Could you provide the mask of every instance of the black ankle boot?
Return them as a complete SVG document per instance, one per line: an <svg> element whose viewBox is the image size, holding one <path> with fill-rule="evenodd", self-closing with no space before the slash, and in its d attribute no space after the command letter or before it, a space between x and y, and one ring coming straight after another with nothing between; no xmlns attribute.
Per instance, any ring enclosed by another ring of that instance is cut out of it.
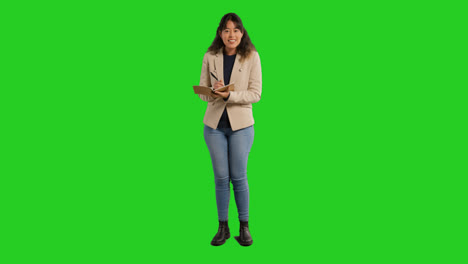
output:
<svg viewBox="0 0 468 264"><path fill-rule="evenodd" d="M240 221L240 235L235 237L239 244L243 246L248 246L252 245L253 241L249 230L248 221Z"/></svg>
<svg viewBox="0 0 468 264"><path fill-rule="evenodd" d="M230 238L230 233L227 221L219 221L219 226L217 234L216 234L211 242L211 245L216 246L223 245L228 238Z"/></svg>

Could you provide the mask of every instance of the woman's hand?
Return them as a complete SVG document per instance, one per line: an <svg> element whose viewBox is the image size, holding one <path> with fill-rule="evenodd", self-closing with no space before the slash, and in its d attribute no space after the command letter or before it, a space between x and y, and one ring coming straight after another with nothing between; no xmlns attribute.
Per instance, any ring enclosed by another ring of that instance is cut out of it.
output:
<svg viewBox="0 0 468 264"><path fill-rule="evenodd" d="M218 98L223 97L221 98L226 98L229 93L230 92L221 92L216 91L212 92L212 94L213 99L214 98ZM224 86L224 84L223 80L221 80L215 83L214 84L214 85L213 89L217 89ZM224 94L227 93L227 95Z"/></svg>
<svg viewBox="0 0 468 264"><path fill-rule="evenodd" d="M223 80L221 80L215 83L213 88L216 89L217 89L224 86L224 84Z"/></svg>
<svg viewBox="0 0 468 264"><path fill-rule="evenodd" d="M225 99L226 98L229 96L229 91L223 92L217 91L213 92L216 93L214 94Z"/></svg>
<svg viewBox="0 0 468 264"><path fill-rule="evenodd" d="M226 98L229 96L229 91L223 92L218 91L214 91L213 93L213 97L217 98L221 97L225 99ZM224 83L222 79L214 84L214 89L217 89L224 86Z"/></svg>

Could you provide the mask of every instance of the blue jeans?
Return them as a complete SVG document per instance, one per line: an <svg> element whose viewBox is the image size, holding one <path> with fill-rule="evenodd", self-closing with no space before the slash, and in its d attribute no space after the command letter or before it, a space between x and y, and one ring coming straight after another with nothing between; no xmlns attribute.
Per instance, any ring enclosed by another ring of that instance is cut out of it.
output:
<svg viewBox="0 0 468 264"><path fill-rule="evenodd" d="M247 178L247 165L248 157L254 138L254 131L253 126L234 131L230 128L213 129L205 125L204 128L204 138L209 150L212 162L215 179L216 199L219 221L228 221L228 211L230 195L230 181L232 181L235 199L238 211L239 221L248 221L249 215L249 188Z"/></svg>

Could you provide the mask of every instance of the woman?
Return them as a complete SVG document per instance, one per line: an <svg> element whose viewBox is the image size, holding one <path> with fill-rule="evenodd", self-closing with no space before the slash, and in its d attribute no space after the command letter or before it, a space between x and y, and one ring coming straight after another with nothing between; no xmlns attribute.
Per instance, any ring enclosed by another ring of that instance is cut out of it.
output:
<svg viewBox="0 0 468 264"><path fill-rule="evenodd" d="M254 134L253 123L252 104L260 101L262 85L260 58L245 29L238 15L230 12L222 17L213 42L204 56L200 81L200 85L218 88L231 83L235 85L235 91L213 92L211 96L199 95L201 99L208 102L208 104L204 118L204 137L210 153L215 177L216 200L218 213L219 226L217 234L210 243L215 246L223 245L230 236L228 224L228 210L230 194L230 181L232 181L234 193L240 221L240 234L236 239L242 246L250 246L253 241L248 227L249 211L249 188L246 174L248 157L253 141Z"/></svg>

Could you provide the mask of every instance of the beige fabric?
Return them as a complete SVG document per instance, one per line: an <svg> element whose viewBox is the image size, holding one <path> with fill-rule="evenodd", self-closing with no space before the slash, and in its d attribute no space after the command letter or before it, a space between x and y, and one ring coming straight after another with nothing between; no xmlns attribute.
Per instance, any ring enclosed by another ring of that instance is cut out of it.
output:
<svg viewBox="0 0 468 264"><path fill-rule="evenodd" d="M262 78L260 58L258 52L254 51L248 58L241 62L241 56L237 54L231 75L230 83L235 83L235 91L231 91L229 99L225 101L221 98L214 98L204 95L199 95L200 98L208 103L203 122L215 130L226 106L232 130L235 131L250 126L254 124L252 109L252 103L256 103L260 100L262 89ZM200 80L200 86L211 86L216 82L215 78L211 76L210 71L219 79L224 79L223 64L223 51L221 48L218 53L214 55L208 52L204 55Z"/></svg>

